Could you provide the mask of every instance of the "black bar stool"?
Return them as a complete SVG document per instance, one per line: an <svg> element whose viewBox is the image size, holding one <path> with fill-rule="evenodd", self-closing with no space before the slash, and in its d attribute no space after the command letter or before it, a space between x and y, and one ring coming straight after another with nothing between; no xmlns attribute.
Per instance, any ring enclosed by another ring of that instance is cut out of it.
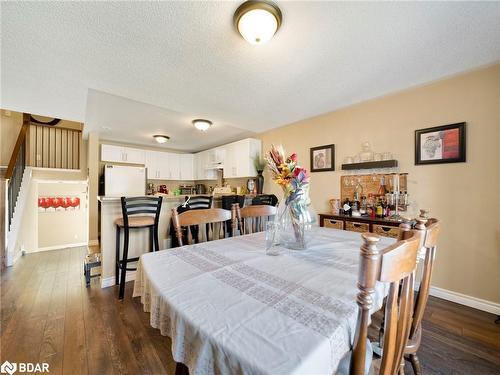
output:
<svg viewBox="0 0 500 375"><path fill-rule="evenodd" d="M130 229L138 229L149 228L150 236L150 251L159 251L158 229L158 225L162 201L162 197L121 197L122 217L115 220L116 230L116 253L115 276L115 284L120 284L119 293L119 299L123 299L124 295L126 272L136 270L136 268L131 267L127 267L128 262L137 262L140 257L128 258L129 235ZM121 228L124 228L124 241L123 256L120 260L120 236Z"/></svg>

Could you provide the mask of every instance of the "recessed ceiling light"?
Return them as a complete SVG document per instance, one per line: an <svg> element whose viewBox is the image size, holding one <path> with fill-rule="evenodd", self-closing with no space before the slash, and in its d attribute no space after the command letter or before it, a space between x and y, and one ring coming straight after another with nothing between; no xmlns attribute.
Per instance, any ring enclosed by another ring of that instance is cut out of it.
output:
<svg viewBox="0 0 500 375"><path fill-rule="evenodd" d="M212 122L208 120L204 119L196 119L192 121L193 125L199 130L201 131L205 131L209 129L209 128L212 124Z"/></svg>
<svg viewBox="0 0 500 375"><path fill-rule="evenodd" d="M253 44L261 44L265 43L271 39L280 27L282 22L282 14L279 8L271 2L267 1L259 1L249 0L239 6L234 15L234 22L235 26L244 39Z"/></svg>
<svg viewBox="0 0 500 375"><path fill-rule="evenodd" d="M170 138L169 136L163 135L153 135L153 136L158 143L162 144L167 142Z"/></svg>

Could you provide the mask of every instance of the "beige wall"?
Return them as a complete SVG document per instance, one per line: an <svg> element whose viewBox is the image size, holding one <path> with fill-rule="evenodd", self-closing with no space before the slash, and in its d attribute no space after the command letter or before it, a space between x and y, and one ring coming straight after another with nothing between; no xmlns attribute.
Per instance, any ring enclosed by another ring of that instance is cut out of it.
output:
<svg viewBox="0 0 500 375"><path fill-rule="evenodd" d="M20 130L22 126L23 120L23 114L18 112L0 110L1 114L0 119L0 166L7 166L9 162L12 153ZM7 117L6 113L10 113Z"/></svg>
<svg viewBox="0 0 500 375"><path fill-rule="evenodd" d="M273 143L283 145L289 153L297 152L302 163L309 168L309 148L334 143L336 148L336 172L312 173L311 196L313 205L318 213L328 211L328 199L340 196L340 178L345 172L340 171L340 165L345 157L354 155L359 152L363 141L370 141L375 151L391 151L400 164L400 170L409 173L409 193L418 206L431 208L432 215L443 221L442 235L440 239L433 282L433 286L500 303L500 225L499 216L500 206L498 194L500 183L500 64L494 66L353 106L299 122L261 134L264 152ZM463 121L467 122L467 162L463 163L414 166L414 130ZM267 174L265 191L279 193Z"/></svg>

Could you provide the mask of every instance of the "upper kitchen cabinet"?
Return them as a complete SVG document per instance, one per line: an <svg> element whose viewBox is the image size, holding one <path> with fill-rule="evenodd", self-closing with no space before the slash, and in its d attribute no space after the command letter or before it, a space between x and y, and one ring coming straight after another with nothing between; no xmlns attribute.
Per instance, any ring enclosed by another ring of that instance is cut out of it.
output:
<svg viewBox="0 0 500 375"><path fill-rule="evenodd" d="M134 164L145 164L145 152L144 150L127 147L111 145L107 144L101 144L101 160L107 162L114 162Z"/></svg>
<svg viewBox="0 0 500 375"><path fill-rule="evenodd" d="M217 180L217 175L216 170L211 166L210 155L211 150L206 150L208 151L203 151L198 153L194 155L195 175L195 180Z"/></svg>
<svg viewBox="0 0 500 375"><path fill-rule="evenodd" d="M230 178L253 177L257 175L254 165L254 158L261 155L261 141L257 139L248 138L243 140L232 143L225 146L225 157L223 165L224 175L225 178Z"/></svg>
<svg viewBox="0 0 500 375"><path fill-rule="evenodd" d="M195 178L194 167L194 155L192 154L180 154L179 157L180 174L179 177L180 180L194 180Z"/></svg>
<svg viewBox="0 0 500 375"><path fill-rule="evenodd" d="M164 152L154 151L146 151L146 163L145 163L147 170L147 179L153 180L154 179L160 180L164 180L168 179L168 175L169 173L167 165L167 160L166 156Z"/></svg>

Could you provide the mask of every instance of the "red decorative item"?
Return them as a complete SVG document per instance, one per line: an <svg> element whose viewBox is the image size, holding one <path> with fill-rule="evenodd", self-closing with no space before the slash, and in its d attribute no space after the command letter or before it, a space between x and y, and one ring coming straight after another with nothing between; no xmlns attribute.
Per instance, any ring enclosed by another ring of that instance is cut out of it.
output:
<svg viewBox="0 0 500 375"><path fill-rule="evenodd" d="M70 205L71 207L75 207L75 208L79 206L80 204L80 198L78 197L74 197L70 198Z"/></svg>
<svg viewBox="0 0 500 375"><path fill-rule="evenodd" d="M52 207L56 209L57 209L57 208L62 206L62 201L63 199L59 197L54 197L56 198L51 198L52 200Z"/></svg>
<svg viewBox="0 0 500 375"><path fill-rule="evenodd" d="M66 208L70 207L70 199L72 198L66 197L64 198L59 198L62 200L61 207L63 207L64 209L68 209Z"/></svg>

